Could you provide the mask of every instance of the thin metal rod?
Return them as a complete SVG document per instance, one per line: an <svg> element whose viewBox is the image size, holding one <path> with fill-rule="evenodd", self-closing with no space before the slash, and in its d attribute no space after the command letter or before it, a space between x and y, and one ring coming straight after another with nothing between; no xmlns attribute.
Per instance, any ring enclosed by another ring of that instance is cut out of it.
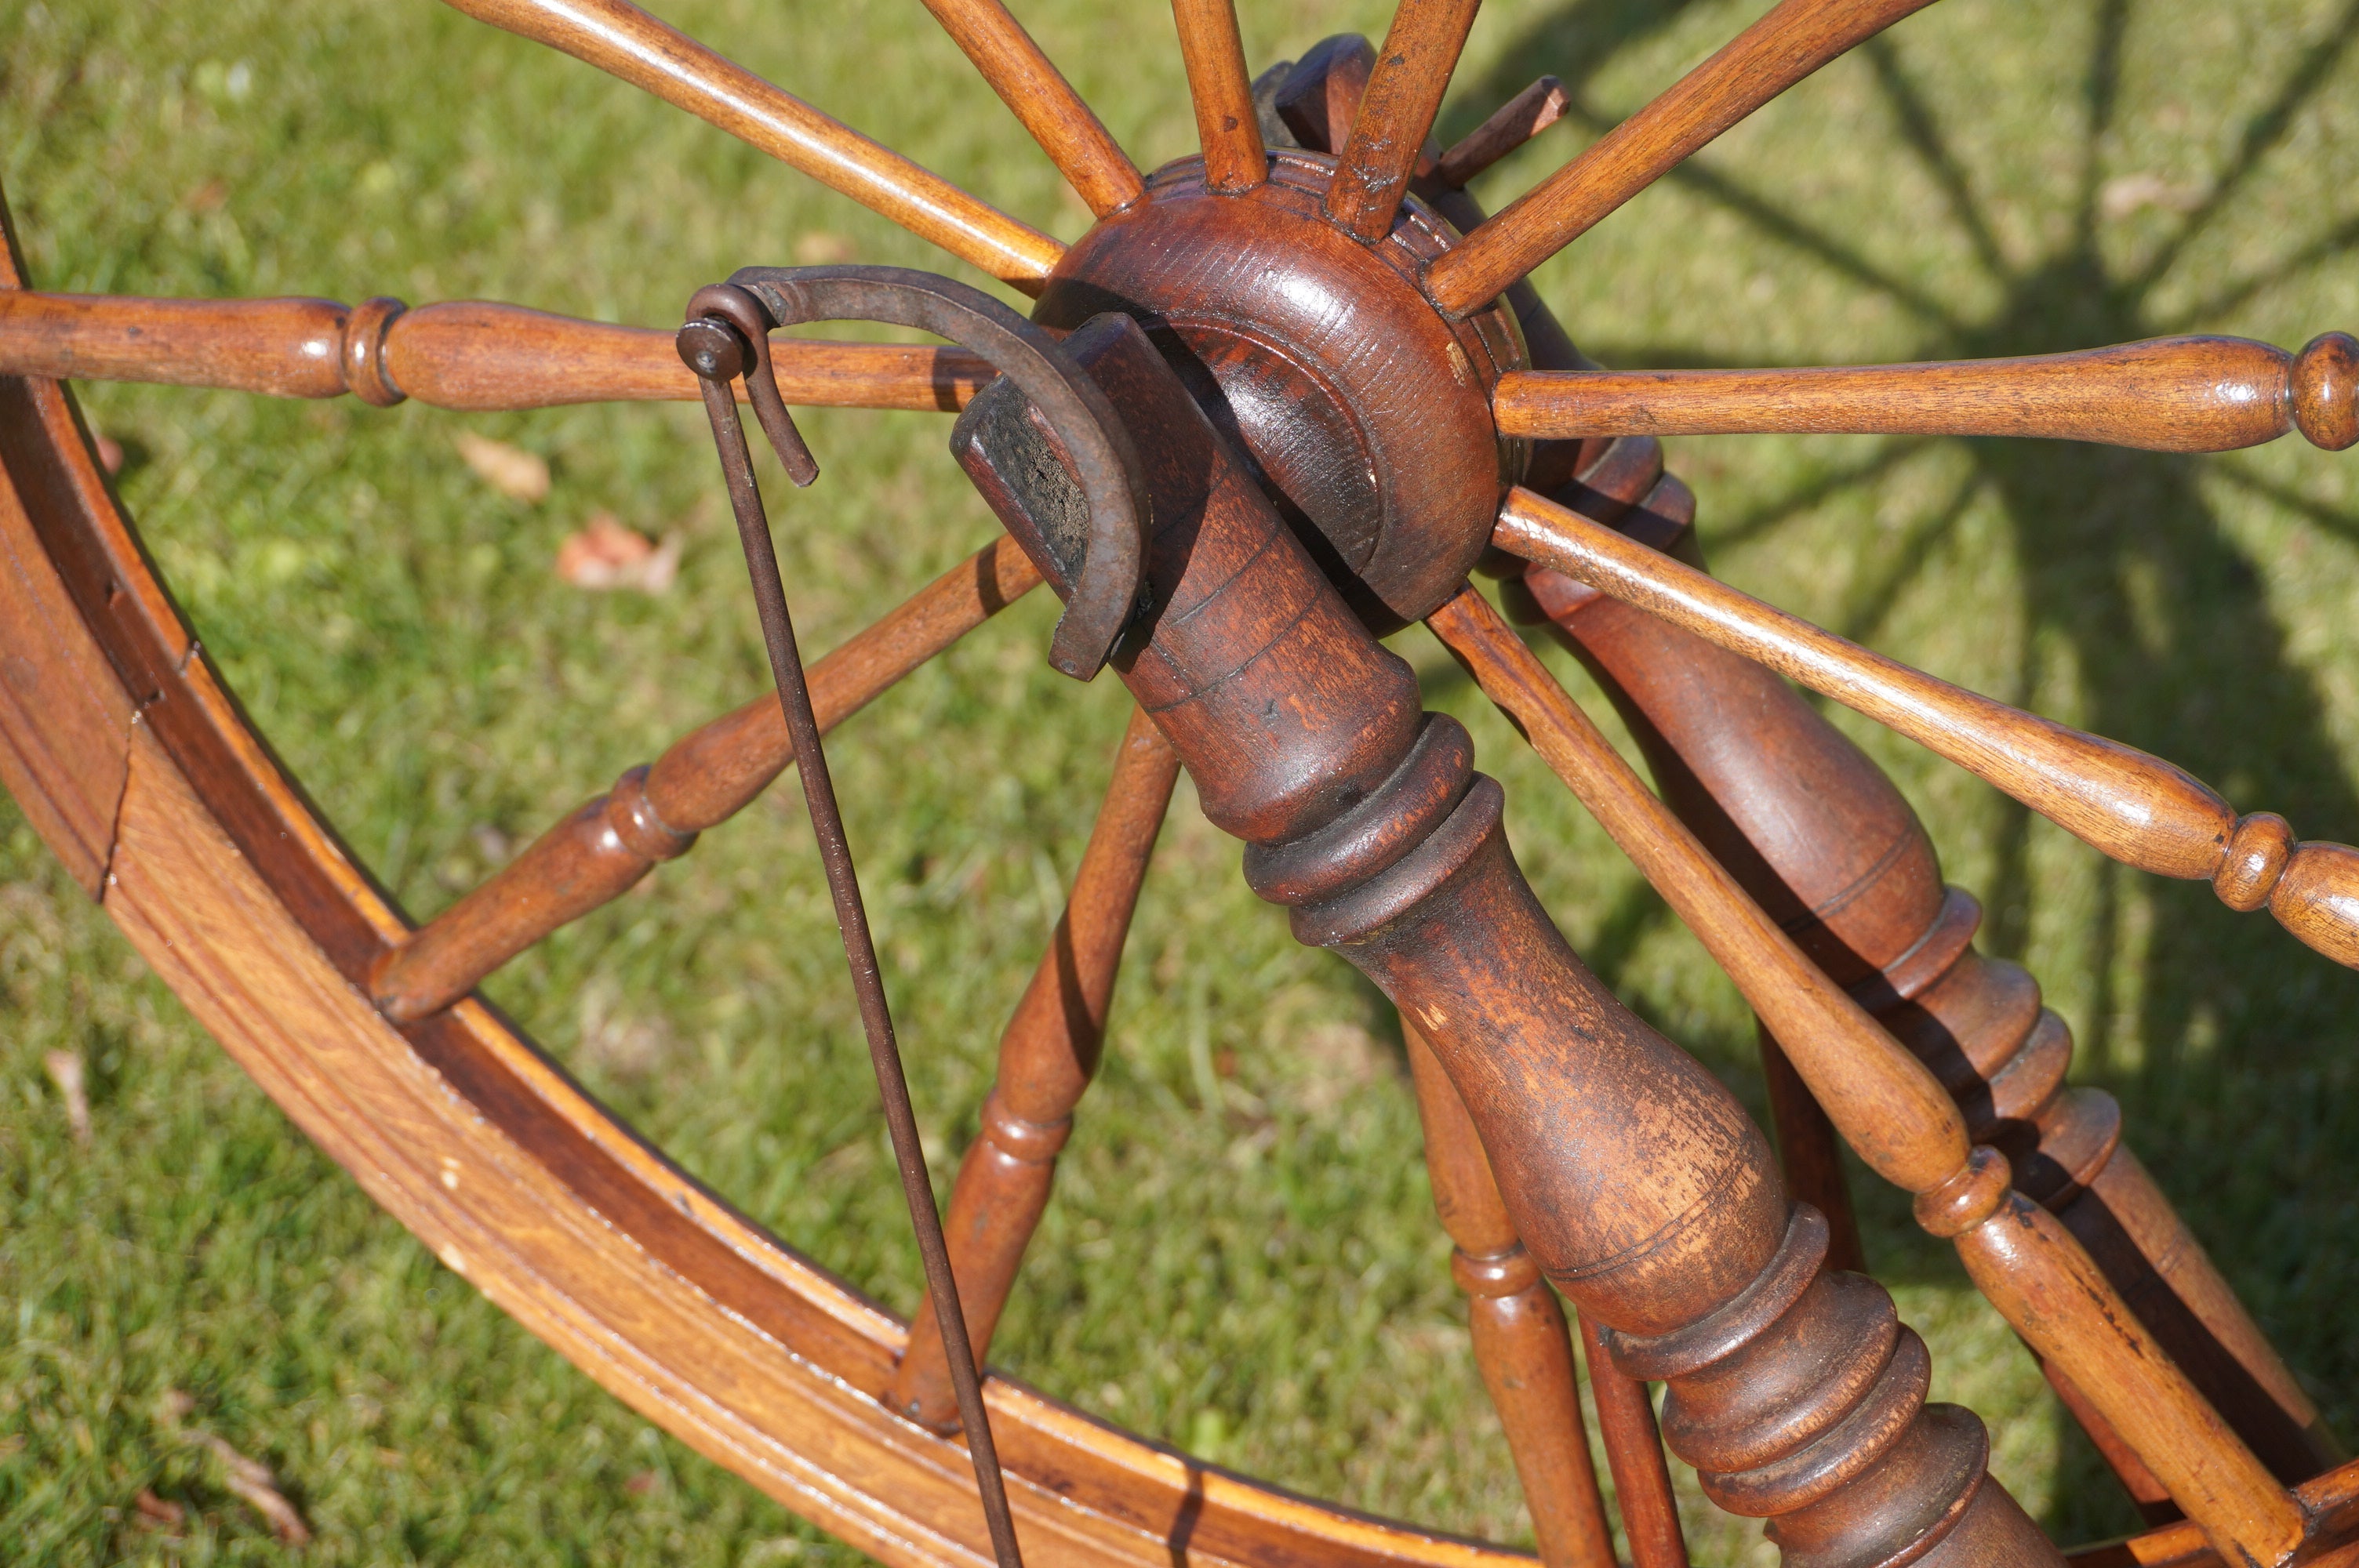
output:
<svg viewBox="0 0 2359 1568"><path fill-rule="evenodd" d="M769 528L734 397L722 381L700 378L724 472L785 721L792 740L810 818L832 896L894 1151L949 1365L994 1552L999 1568L1023 1568L1007 1498L956 1284L921 1146L872 937L798 649Z"/></svg>

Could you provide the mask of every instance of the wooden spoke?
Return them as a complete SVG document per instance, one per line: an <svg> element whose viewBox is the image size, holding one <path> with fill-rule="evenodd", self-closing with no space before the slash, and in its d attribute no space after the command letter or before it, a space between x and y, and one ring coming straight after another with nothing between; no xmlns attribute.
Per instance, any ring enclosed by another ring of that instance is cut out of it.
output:
<svg viewBox="0 0 2359 1568"><path fill-rule="evenodd" d="M1207 186L1213 190L1234 193L1250 189L1266 181L1266 158L1232 0L1173 0L1173 10L1205 163Z"/></svg>
<svg viewBox="0 0 2359 1568"><path fill-rule="evenodd" d="M1726 646L1870 717L1963 767L2115 860L2164 876L2210 880L2223 902L2243 912L2267 906L2299 939L2341 963L2359 968L2359 849L2334 843L2298 842L2284 818L2265 812L2240 817L2217 794L2171 764L2135 749L2029 715L1916 671L1763 603L1529 492L1512 490L1494 541L1511 553L1545 564Z"/></svg>
<svg viewBox="0 0 2359 1568"><path fill-rule="evenodd" d="M548 831L503 869L375 961L369 989L385 1015L399 1023L419 1020L456 1000L515 955L625 892L658 862L687 852L698 833L741 810L794 760L777 700L766 694L693 731L669 748L655 764L626 772L612 791L585 804ZM810 689L823 734L1041 581L1023 552L999 538L810 666Z"/></svg>
<svg viewBox="0 0 2359 1568"><path fill-rule="evenodd" d="M1615 1568L1616 1562L1583 1426L1568 1327L1556 1296L1516 1234L1473 1120L1441 1065L1408 1016L1400 1021L1412 1071L1436 1208L1454 1244L1451 1273L1469 1299L1469 1324L1475 1359L1506 1433L1545 1568Z"/></svg>
<svg viewBox="0 0 2359 1568"><path fill-rule="evenodd" d="M1178 756L1150 719L1134 708L1104 799L1051 941L1000 1040L997 1080L981 1110L979 1132L961 1164L948 1209L947 1233L959 1299L978 1360L988 1346L1024 1254L1049 1201L1056 1158L1070 1135L1072 1113L1097 1066L1117 970L1136 899L1178 777ZM909 1346L897 1370L887 1403L908 1418L940 1431L956 1428L958 1417L946 1357L929 1297L913 1317Z"/></svg>
<svg viewBox="0 0 2359 1568"><path fill-rule="evenodd" d="M1479 0L1401 0L1361 97L1325 199L1325 210L1336 225L1367 243L1386 235L1415 169L1475 14Z"/></svg>
<svg viewBox="0 0 2359 1568"><path fill-rule="evenodd" d="M2008 1148L2019 1190L2053 1211L2088 1249L2151 1333L2280 1482L2304 1479L2332 1463L2335 1446L2292 1375L2128 1149L2119 1107L2100 1088L2068 1086L2072 1034L2023 967L1976 950L1981 905L1963 890L1943 887L1938 856L1915 812L1877 766L1775 672L1547 568L1533 565L1502 590L1510 616L1539 622L1591 670L1628 724L1669 806L1807 954L1930 1066L1965 1114L1971 1137ZM1766 1027L1758 1038L1788 1195L1817 1206L1829 1220L1829 1268L1864 1268L1832 1122ZM1658 550L1693 562L1692 495L1659 470L1659 444L1647 437L1615 439L1559 494L1567 503ZM2136 1498L2163 1498L2161 1488L2060 1371L2049 1375Z"/></svg>
<svg viewBox="0 0 2359 1568"><path fill-rule="evenodd" d="M1634 1568L1690 1568L1654 1407L1647 1384L1617 1368L1593 1316L1583 1313L1580 1317L1583 1357L1589 1371L1592 1396Z"/></svg>
<svg viewBox="0 0 2359 1568"><path fill-rule="evenodd" d="M2015 1329L2081 1388L2230 1560L2241 1550L2257 1563L2282 1563L2303 1537L2301 1511L2136 1320L2118 1292L2060 1222L2011 1191L2006 1161L1993 1149L1971 1147L1962 1116L1932 1074L1816 967L1646 786L1491 606L1470 586L1427 622L1699 938L1781 1043L1839 1129L1873 1170L1917 1195L1916 1215L1927 1230L1956 1242L1972 1277ZM1644 1374L1644 1357L1622 1357L1623 1370Z"/></svg>
<svg viewBox="0 0 2359 1568"><path fill-rule="evenodd" d="M2205 336L2163 338L2081 352L1984 361L1781 370L1508 373L1495 395L1495 412L1504 434L1563 438L1608 435L1808 432L2050 438L2167 451L2212 452L2258 445L2298 428L2314 444L2337 450L2359 441L2359 340L2337 331L2317 337L2298 355L2250 340Z"/></svg>
<svg viewBox="0 0 2359 1568"><path fill-rule="evenodd" d="M350 392L380 407L407 400L465 411L514 410L592 402L698 399L698 383L679 357L672 330L611 326L489 301L454 301L409 309L397 299L375 297L353 308L325 299L205 300L45 294L0 291L0 373L72 379L152 382L304 397L332 397ZM785 399L798 405L950 410L961 408L996 373L985 361L962 350L777 338L771 354Z"/></svg>
<svg viewBox="0 0 2359 1568"><path fill-rule="evenodd" d="M1730 126L1847 49L1926 5L1930 0L1781 0L1780 4L1701 65L1466 238L1466 243L1437 259L1428 272L1429 293L1443 308L1460 316L1481 307Z"/></svg>
<svg viewBox="0 0 2359 1568"><path fill-rule="evenodd" d="M1018 287L1035 289L1063 254L1059 242L990 206L704 47L625 0L447 0L474 18L561 50L679 107L821 181L992 276Z"/></svg>
<svg viewBox="0 0 2359 1568"><path fill-rule="evenodd" d="M1100 121L1000 0L925 0L929 9L1049 156L1094 215L1103 217L1129 206L1145 195L1143 177Z"/></svg>
<svg viewBox="0 0 2359 1568"><path fill-rule="evenodd" d="M1433 170L1433 178L1445 188L1459 189L1560 120L1569 103L1569 95L1559 78L1546 74L1503 104L1473 130L1440 156Z"/></svg>

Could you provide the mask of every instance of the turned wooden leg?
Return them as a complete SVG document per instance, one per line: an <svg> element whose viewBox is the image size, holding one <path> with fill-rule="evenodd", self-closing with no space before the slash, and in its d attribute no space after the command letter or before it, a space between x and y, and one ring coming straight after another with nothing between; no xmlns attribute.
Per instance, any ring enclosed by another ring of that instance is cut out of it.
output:
<svg viewBox="0 0 2359 1568"><path fill-rule="evenodd" d="M1454 1244L1452 1276L1468 1296L1470 1329L1477 1365L1501 1419L1531 1519L1539 1556L1549 1568L1614 1568L1616 1562L1583 1426L1567 1324L1553 1292L1513 1230L1477 1134L1453 1086L1414 1024L1403 1019L1403 1033L1414 1080L1437 1210Z"/></svg>
<svg viewBox="0 0 2359 1568"><path fill-rule="evenodd" d="M978 1135L966 1152L953 1187L944 1230L962 1314L978 1360L991 1341L1024 1254L1049 1201L1057 1155L1070 1135L1072 1112L1095 1071L1119 963L1138 892L1177 779L1179 761L1154 725L1134 708L1103 802L1050 944L1001 1038L997 1080L983 1107ZM958 1424L954 1390L929 1297L913 1318L910 1338L887 1399L893 1409L923 1424L946 1431Z"/></svg>
<svg viewBox="0 0 2359 1568"><path fill-rule="evenodd" d="M1972 1135L2008 1152L2022 1189L2063 1217L2160 1343L2280 1480L2304 1479L2332 1463L2335 1450L2312 1405L2142 1168L2120 1148L2119 1113L2099 1091L2063 1089L2072 1044L2069 1026L2041 1004L2038 985L2020 966L1983 957L1972 943L1981 911L1970 895L1943 886L1933 848L1911 809L1877 767L1773 672L1538 566L1511 586L1510 609L1546 624L1598 678L1637 739L1666 802L1803 948L1935 1071L1966 1113ZM1692 498L1660 469L1651 438L1607 442L1560 492L1560 499L1693 565ZM1832 1195L1841 1171L1783 1083L1765 1035L1765 1062L1790 1170L1811 1193ZM2134 1494L2152 1478L2123 1475Z"/></svg>

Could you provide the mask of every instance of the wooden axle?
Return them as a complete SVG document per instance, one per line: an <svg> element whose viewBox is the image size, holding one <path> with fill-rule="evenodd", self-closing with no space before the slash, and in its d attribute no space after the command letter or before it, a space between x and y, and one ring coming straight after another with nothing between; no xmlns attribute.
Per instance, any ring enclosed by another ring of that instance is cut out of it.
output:
<svg viewBox="0 0 2359 1568"><path fill-rule="evenodd" d="M477 411L525 409L591 402L697 399L697 381L679 359L673 331L614 326L489 301L452 301L415 308L381 296L353 308L327 299L290 297L242 300L174 299L0 291L0 373L72 379L152 382L319 399L351 394L384 407L409 399L441 407ZM934 410L960 409L995 373L984 361L962 350L777 338L770 350L783 395L799 405Z"/></svg>
<svg viewBox="0 0 2359 1568"><path fill-rule="evenodd" d="M1463 729L1420 711L1414 675L1360 624L1170 371L1137 332L1099 325L1067 340L1133 429L1157 432L1143 452L1158 525L1148 553L1155 611L1114 665L1192 773L1208 818L1247 842L1246 876L1263 896L1288 906L1298 938L1336 949L1370 975L1430 1041L1477 1124L1517 1233L1549 1279L1605 1327L1625 1370L1670 1383L1673 1447L1700 1465L1723 1505L1763 1518L1793 1564L2060 1561L2055 1551L1986 1471L1987 1438L1970 1411L1925 1404L1926 1353L1873 1281L1819 1273L1827 1232L1813 1210L1788 1209L1766 1144L1712 1075L1623 1009L1568 949L1524 883L1500 828L1498 786L1474 774ZM962 417L953 449L1054 587L1067 589L1037 518L1057 509L1056 463L1020 403L986 394ZM1993 1174L1980 1166L1935 1189L1942 1201L1984 1195Z"/></svg>
<svg viewBox="0 0 2359 1568"><path fill-rule="evenodd" d="M1494 406L1503 433L1533 437L1800 432L2038 437L2168 451L2209 452L2256 446L2298 428L2314 445L2339 451L2359 441L2359 339L2333 331L2313 339L2298 355L2246 339L2184 335L2077 352L1997 360L1807 369L1516 373L1502 378Z"/></svg>
<svg viewBox="0 0 2359 1568"><path fill-rule="evenodd" d="M1914 670L1800 621L1526 490L1511 491L1494 539L1504 549L1558 569L1767 665L1885 724L1968 770L2117 860L2166 876L2210 880L2223 903L2243 912L2267 905L2282 925L2312 947L2344 964L2359 968L2359 850L2341 844L2297 841L2286 820L2268 812L2240 816L2214 792L2171 764L2145 752L2025 713Z"/></svg>

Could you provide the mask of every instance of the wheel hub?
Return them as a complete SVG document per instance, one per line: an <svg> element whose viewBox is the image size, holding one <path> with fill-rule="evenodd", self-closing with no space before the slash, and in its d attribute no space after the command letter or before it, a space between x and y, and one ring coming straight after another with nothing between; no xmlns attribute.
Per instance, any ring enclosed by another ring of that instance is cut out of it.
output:
<svg viewBox="0 0 2359 1568"><path fill-rule="evenodd" d="M1421 267L1457 241L1453 230L1411 199L1384 241L1366 247L1328 223L1321 206L1335 160L1318 152L1277 149L1267 182L1238 196L1206 190L1201 157L1176 160L1149 178L1147 200L1107 219L1072 246L1050 276L1034 314L1045 325L1071 329L1101 311L1122 310L1140 319L1216 426L1248 455L1264 487L1362 616L1382 633L1422 618L1454 591L1484 547L1504 490L1522 477L1529 443L1498 436L1489 406L1499 375L1527 362L1513 316L1496 305L1457 322L1441 316L1418 287Z"/></svg>

